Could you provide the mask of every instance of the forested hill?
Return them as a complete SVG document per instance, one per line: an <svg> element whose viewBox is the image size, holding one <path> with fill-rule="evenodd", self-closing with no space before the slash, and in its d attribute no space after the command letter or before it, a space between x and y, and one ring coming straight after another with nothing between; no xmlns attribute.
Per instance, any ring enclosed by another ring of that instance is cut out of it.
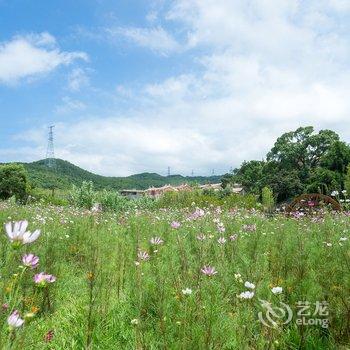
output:
<svg viewBox="0 0 350 350"><path fill-rule="evenodd" d="M72 184L79 185L84 181L92 181L96 189L145 189L151 186L159 187L166 184L177 185L184 183L192 184L196 183L200 184L220 182L221 176L214 176L206 177L200 176L190 177L186 177L179 175L164 176L154 173L144 173L133 175L126 177L108 177L94 174L66 161L60 159L56 159L56 167L54 170L47 167L44 160L28 163L23 163L28 172L30 182L36 187L49 188L53 186L62 189L70 189Z"/></svg>

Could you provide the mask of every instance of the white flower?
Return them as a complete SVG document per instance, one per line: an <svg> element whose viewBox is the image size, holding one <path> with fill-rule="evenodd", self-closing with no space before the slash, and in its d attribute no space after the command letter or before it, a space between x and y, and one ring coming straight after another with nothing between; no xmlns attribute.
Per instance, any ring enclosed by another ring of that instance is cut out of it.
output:
<svg viewBox="0 0 350 350"><path fill-rule="evenodd" d="M23 325L24 321L24 320L20 318L19 312L16 309L8 318L7 320L8 324L11 328L17 328Z"/></svg>
<svg viewBox="0 0 350 350"><path fill-rule="evenodd" d="M218 243L221 244L225 244L226 243L226 239L224 237L220 237L218 240Z"/></svg>
<svg viewBox="0 0 350 350"><path fill-rule="evenodd" d="M277 287L273 287L271 290L273 294L281 294L283 292L283 288L278 286Z"/></svg>
<svg viewBox="0 0 350 350"><path fill-rule="evenodd" d="M139 320L137 319L132 319L131 322L132 325L138 325L139 324Z"/></svg>
<svg viewBox="0 0 350 350"><path fill-rule="evenodd" d="M191 295L192 293L192 289L188 288L182 290L182 294L187 295Z"/></svg>
<svg viewBox="0 0 350 350"><path fill-rule="evenodd" d="M244 285L245 287L251 289L255 289L255 285L253 283L246 281Z"/></svg>
<svg viewBox="0 0 350 350"><path fill-rule="evenodd" d="M249 299L253 298L254 294L254 292L249 291L245 291L238 295L238 298L243 299Z"/></svg>
<svg viewBox="0 0 350 350"><path fill-rule="evenodd" d="M335 197L335 196L339 195L339 192L335 190L336 191L332 191L331 196Z"/></svg>
<svg viewBox="0 0 350 350"><path fill-rule="evenodd" d="M40 230L35 230L32 234L30 231L26 231L28 225L28 221L27 220L23 220L21 221L12 223L12 222L5 224L6 233L9 238L11 242L18 242L24 244L26 244L34 242L40 235Z"/></svg>
<svg viewBox="0 0 350 350"><path fill-rule="evenodd" d="M347 190L342 190L342 193L345 194L347 193Z"/></svg>
<svg viewBox="0 0 350 350"><path fill-rule="evenodd" d="M340 237L339 241L340 240L341 241L345 241L349 238L345 237Z"/></svg>

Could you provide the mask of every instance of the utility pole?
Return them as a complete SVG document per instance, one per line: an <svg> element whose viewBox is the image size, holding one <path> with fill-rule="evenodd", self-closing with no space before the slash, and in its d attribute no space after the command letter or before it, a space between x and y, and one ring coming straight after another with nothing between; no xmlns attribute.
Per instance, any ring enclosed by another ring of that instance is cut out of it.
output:
<svg viewBox="0 0 350 350"><path fill-rule="evenodd" d="M55 156L54 151L54 143L53 128L56 126L52 125L50 127L49 125L48 142L46 156L45 163L47 167L51 168L55 168L56 166Z"/></svg>

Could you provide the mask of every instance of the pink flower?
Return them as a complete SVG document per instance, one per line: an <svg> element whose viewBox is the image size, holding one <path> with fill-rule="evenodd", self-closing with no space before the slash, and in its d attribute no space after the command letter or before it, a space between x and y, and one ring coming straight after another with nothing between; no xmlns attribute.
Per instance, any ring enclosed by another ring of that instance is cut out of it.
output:
<svg viewBox="0 0 350 350"><path fill-rule="evenodd" d="M29 253L31 254L26 254L22 257L22 261L24 265L24 266L29 267L33 269L37 267L39 263L39 257L35 256L36 255Z"/></svg>
<svg viewBox="0 0 350 350"><path fill-rule="evenodd" d="M164 243L164 241L159 237L153 237L152 239L151 237L150 243L154 245L160 245Z"/></svg>
<svg viewBox="0 0 350 350"><path fill-rule="evenodd" d="M178 229L181 225L179 222L175 221L174 220L171 224L171 227L174 229Z"/></svg>
<svg viewBox="0 0 350 350"><path fill-rule="evenodd" d="M14 310L12 314L8 317L7 321L10 328L13 329L17 328L23 325L24 321L24 320L20 318L19 312L16 310Z"/></svg>
<svg viewBox="0 0 350 350"><path fill-rule="evenodd" d="M45 272L40 272L39 274L35 274L34 277L34 282L38 285L43 287L47 285L48 283L52 283L56 281L56 277L52 275L48 274L43 273Z"/></svg>
<svg viewBox="0 0 350 350"><path fill-rule="evenodd" d="M46 334L44 338L45 343L46 342L50 342L53 338L54 334L54 331L53 330L49 330Z"/></svg>
<svg viewBox="0 0 350 350"><path fill-rule="evenodd" d="M208 266L204 266L201 270L202 273L207 276L210 277L216 274L217 274L217 272L214 267Z"/></svg>
<svg viewBox="0 0 350 350"><path fill-rule="evenodd" d="M230 241L235 241L237 238L238 237L237 234L234 234L229 237Z"/></svg>

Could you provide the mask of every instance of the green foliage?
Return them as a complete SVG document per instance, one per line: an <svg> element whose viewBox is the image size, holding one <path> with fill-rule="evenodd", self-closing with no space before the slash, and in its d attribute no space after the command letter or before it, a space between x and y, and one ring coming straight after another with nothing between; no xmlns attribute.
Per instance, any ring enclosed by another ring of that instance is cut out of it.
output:
<svg viewBox="0 0 350 350"><path fill-rule="evenodd" d="M312 126L298 128L294 131L286 133L279 137L270 151L267 155L265 161L256 161L244 162L240 168L235 170L232 175L228 174L224 175L225 187L230 183L240 182L249 193L261 193L262 188L266 186L270 187L273 191L278 202L286 201L305 192L318 192L329 194L332 190L344 188L344 181L347 167L350 162L350 146L339 140L339 136L334 131L328 130L322 130L315 134Z"/></svg>
<svg viewBox="0 0 350 350"><path fill-rule="evenodd" d="M125 197L121 196L118 192L114 191L110 191L104 190L95 195L95 198L97 202L101 204L103 209L105 210L109 210L117 212L124 210L126 210L133 207L132 202L128 199Z"/></svg>
<svg viewBox="0 0 350 350"><path fill-rule="evenodd" d="M347 190L348 195L350 195L350 163L347 167L347 172L345 178L344 185L346 192Z"/></svg>
<svg viewBox="0 0 350 350"><path fill-rule="evenodd" d="M309 184L305 190L309 193L317 193L328 194L332 191L341 189L342 183L342 177L338 172L323 168L317 168L311 175L309 179Z"/></svg>
<svg viewBox="0 0 350 350"><path fill-rule="evenodd" d="M28 189L28 185L27 174L25 169L23 165L17 164L9 164L5 165L0 165L0 199L7 199L13 196L18 200L25 200L27 195Z"/></svg>
<svg viewBox="0 0 350 350"><path fill-rule="evenodd" d="M274 208L275 202L273 192L269 187L265 186L262 190L261 199L262 197L262 203L264 210L268 212L272 212Z"/></svg>
<svg viewBox="0 0 350 350"><path fill-rule="evenodd" d="M94 186L92 182L88 182L84 181L80 187L73 185L69 200L71 204L75 206L89 209L93 206L96 201L96 193L94 190Z"/></svg>

